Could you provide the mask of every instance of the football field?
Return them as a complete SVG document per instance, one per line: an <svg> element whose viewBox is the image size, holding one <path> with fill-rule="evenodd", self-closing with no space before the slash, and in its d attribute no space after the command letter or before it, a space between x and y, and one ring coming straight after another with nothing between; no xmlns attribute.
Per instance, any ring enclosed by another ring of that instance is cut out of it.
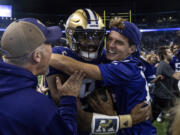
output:
<svg viewBox="0 0 180 135"><path fill-rule="evenodd" d="M158 122L156 121L152 124L156 127L157 131L157 135L166 135L166 133L168 129L167 130L168 126L168 119L167 119L162 122Z"/></svg>

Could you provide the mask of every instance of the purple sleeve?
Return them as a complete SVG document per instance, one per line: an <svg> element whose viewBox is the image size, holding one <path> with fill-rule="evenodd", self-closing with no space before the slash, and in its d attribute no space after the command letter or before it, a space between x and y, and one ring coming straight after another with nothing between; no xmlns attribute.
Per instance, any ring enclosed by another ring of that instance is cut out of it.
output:
<svg viewBox="0 0 180 135"><path fill-rule="evenodd" d="M61 96L60 103L61 104L60 106L57 113L55 114L50 123L47 127L44 132L44 135L77 135L77 111L76 98L72 96L63 96L62 98Z"/></svg>
<svg viewBox="0 0 180 135"><path fill-rule="evenodd" d="M133 70L132 64L131 66L129 63L119 62L113 62L115 63L103 64L98 65L99 68L103 79L104 85L105 86L123 85L127 84L128 81L132 78L133 74L132 70Z"/></svg>

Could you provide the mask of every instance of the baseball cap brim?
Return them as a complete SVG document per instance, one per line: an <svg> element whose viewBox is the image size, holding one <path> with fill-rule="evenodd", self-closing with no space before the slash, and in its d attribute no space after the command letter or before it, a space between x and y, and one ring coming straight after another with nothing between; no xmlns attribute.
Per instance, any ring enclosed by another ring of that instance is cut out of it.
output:
<svg viewBox="0 0 180 135"><path fill-rule="evenodd" d="M56 26L51 26L53 27L47 27L48 34L46 36L46 41L44 42L48 43L52 43L60 39L62 35L62 31L61 31L60 27Z"/></svg>

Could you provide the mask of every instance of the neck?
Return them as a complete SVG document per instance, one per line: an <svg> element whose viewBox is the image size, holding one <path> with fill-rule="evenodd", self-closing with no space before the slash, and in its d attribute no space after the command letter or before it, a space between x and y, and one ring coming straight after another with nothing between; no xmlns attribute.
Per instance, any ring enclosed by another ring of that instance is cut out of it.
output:
<svg viewBox="0 0 180 135"><path fill-rule="evenodd" d="M37 70L35 65L33 64L28 63L26 64L17 64L8 60L8 59L3 58L3 61L9 64L15 65L15 66L23 68L28 70L28 71L32 72L33 75L37 76L39 72Z"/></svg>
<svg viewBox="0 0 180 135"><path fill-rule="evenodd" d="M170 62L166 59L163 60L163 61L169 64Z"/></svg>
<svg viewBox="0 0 180 135"><path fill-rule="evenodd" d="M31 72L32 72L33 75L37 76L38 74L38 70L37 72L36 67L30 64L28 64L22 67L26 69Z"/></svg>
<svg viewBox="0 0 180 135"><path fill-rule="evenodd" d="M123 59L118 59L118 61L122 61L128 58L131 54L130 54ZM113 59L113 61L114 61L114 60Z"/></svg>

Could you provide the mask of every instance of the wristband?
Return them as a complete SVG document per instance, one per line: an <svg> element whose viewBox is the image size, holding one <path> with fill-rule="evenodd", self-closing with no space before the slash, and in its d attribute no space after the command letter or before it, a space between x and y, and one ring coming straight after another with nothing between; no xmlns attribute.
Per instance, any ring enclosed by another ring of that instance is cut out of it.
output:
<svg viewBox="0 0 180 135"><path fill-rule="evenodd" d="M103 115L101 114L93 113L93 116L91 124L91 130L93 134L105 134L116 133L119 129L119 117L117 116L113 116Z"/></svg>

